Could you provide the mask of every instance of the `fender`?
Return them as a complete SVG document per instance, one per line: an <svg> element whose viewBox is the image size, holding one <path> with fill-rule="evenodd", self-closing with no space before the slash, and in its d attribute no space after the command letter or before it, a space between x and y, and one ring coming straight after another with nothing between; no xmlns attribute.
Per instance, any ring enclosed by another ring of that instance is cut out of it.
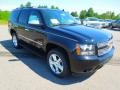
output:
<svg viewBox="0 0 120 90"><path fill-rule="evenodd" d="M72 39L65 36L57 35L58 34L49 33L47 36L47 40L48 38L47 43L49 43L54 44L59 46L63 48L68 52L73 52L75 48L77 41L77 40Z"/></svg>

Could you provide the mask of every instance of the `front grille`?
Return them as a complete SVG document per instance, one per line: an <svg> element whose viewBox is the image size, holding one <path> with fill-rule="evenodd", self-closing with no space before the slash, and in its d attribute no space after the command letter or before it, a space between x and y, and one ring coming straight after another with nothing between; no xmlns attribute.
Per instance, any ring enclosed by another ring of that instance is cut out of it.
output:
<svg viewBox="0 0 120 90"><path fill-rule="evenodd" d="M111 50L113 46L113 42L112 39L110 40L105 42L99 43L97 44L98 50L98 56L101 56L107 53Z"/></svg>

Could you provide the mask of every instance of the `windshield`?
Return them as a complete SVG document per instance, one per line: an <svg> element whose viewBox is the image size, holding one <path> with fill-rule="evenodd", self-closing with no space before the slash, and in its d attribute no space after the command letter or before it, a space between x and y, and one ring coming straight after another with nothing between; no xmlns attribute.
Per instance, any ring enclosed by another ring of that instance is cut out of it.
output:
<svg viewBox="0 0 120 90"><path fill-rule="evenodd" d="M79 24L79 22L73 17L68 13L63 11L57 10L44 10L43 12L43 16L46 24L51 27L53 26L62 25L68 25L75 24Z"/></svg>

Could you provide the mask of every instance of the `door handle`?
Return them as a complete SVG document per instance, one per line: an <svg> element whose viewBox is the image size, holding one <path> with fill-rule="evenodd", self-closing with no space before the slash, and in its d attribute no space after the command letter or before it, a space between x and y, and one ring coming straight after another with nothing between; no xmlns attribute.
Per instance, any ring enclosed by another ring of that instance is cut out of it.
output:
<svg viewBox="0 0 120 90"><path fill-rule="evenodd" d="M29 31L29 29L25 29L25 31Z"/></svg>

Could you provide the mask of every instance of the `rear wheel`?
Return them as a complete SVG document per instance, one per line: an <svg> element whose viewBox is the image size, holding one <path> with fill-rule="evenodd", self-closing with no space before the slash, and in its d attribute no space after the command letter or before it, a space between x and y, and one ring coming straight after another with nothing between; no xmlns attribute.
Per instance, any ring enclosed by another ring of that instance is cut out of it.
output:
<svg viewBox="0 0 120 90"><path fill-rule="evenodd" d="M69 75L70 73L69 64L68 66L67 58L66 58L64 53L63 55L64 52L59 49L54 49L50 51L47 56L48 65L50 69L53 74L59 77L64 77Z"/></svg>
<svg viewBox="0 0 120 90"><path fill-rule="evenodd" d="M12 42L15 48L20 48L21 47L19 43L18 37L17 37L16 33L13 33L12 36Z"/></svg>

